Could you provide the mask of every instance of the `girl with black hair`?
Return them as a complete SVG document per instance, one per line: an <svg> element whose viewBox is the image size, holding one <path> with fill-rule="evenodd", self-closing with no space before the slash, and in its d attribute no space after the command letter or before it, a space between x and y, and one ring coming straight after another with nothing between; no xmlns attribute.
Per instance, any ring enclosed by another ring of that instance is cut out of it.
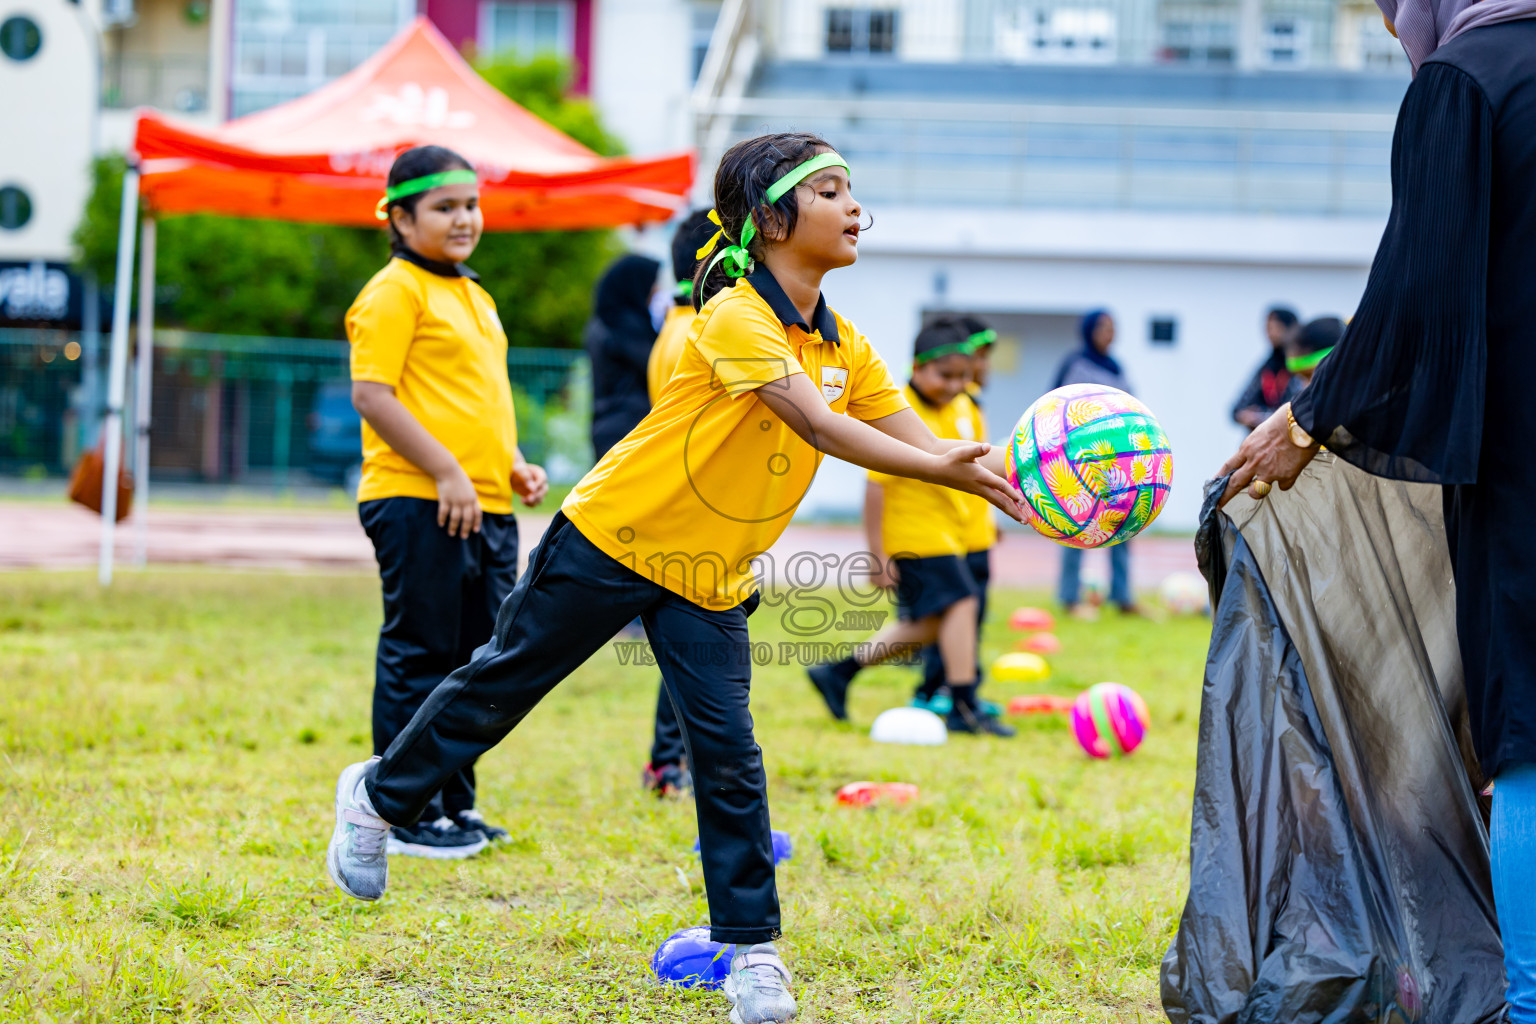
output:
<svg viewBox="0 0 1536 1024"><path fill-rule="evenodd" d="M339 888L360 899L378 899L388 882L383 838L391 824L413 823L444 782L506 736L541 699L639 614L679 717L693 781L712 939L734 945L725 990L733 1024L789 1020L797 1012L786 969L771 943L781 932L764 770L749 708L751 653L746 619L760 602L752 563L781 536L825 452L872 470L978 492L1020 520L1019 495L1002 477L1002 453L985 444L937 440L913 411L867 340L827 306L820 289L825 274L856 261L861 209L851 193L847 163L816 136L778 133L741 142L724 156L715 179L717 238L700 251L693 296L700 307L676 368L651 412L592 469L565 501L498 616L494 638L441 684L381 759L349 766L339 775L327 869Z"/></svg>
<svg viewBox="0 0 1536 1024"><path fill-rule="evenodd" d="M361 291L347 315L354 404L363 418L364 463L358 495L360 519L375 548L383 588L384 616L377 649L373 715L374 751L382 755L438 684L491 635L497 610L516 582L518 537L512 497L536 506L548 488L543 469L527 464L516 445L516 427L506 361L507 341L492 300L463 262L473 252L483 228L475 172L453 151L431 145L408 150L395 159L378 213L388 224L393 258ZM476 809L472 760L445 777L429 797L421 822L403 822L388 835L389 852L439 859L469 857L507 832L486 822Z"/></svg>

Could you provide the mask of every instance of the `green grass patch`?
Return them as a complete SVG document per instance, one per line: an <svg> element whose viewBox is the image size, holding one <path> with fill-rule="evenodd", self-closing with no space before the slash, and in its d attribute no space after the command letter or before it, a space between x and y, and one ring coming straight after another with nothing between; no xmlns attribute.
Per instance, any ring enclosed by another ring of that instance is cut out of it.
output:
<svg viewBox="0 0 1536 1024"><path fill-rule="evenodd" d="M323 875L335 772L368 754L373 647L380 616L377 582L370 577L161 571L125 574L105 593L84 573L0 575L0 897L0 1021L720 1022L723 996L666 990L649 982L648 957L671 931L707 920L691 805L644 798L637 779L648 749L657 675L605 649L478 766L483 811L512 830L514 841L466 863L393 860L389 893L376 905L347 900ZM866 728L880 710L906 702L916 670L890 666L862 674L851 697L853 728L830 721L797 665L757 668L752 700L769 776L773 824L792 834L796 857L779 870L787 958L807 1022L1160 1021L1156 974L1182 905L1205 620L1123 620L1110 613L1099 623L1062 622L1053 679L1034 687L989 685L997 701L1027 690L1068 695L1104 679L1135 686L1152 708L1150 740L1130 759L1090 762L1058 720L1028 721L1014 741L957 737L938 749L872 745ZM838 808L834 790L858 779L914 781L923 797L907 807ZM983 661L1011 647L1007 613L1044 595L998 593ZM777 645L790 637L767 604L752 619L753 639Z"/></svg>

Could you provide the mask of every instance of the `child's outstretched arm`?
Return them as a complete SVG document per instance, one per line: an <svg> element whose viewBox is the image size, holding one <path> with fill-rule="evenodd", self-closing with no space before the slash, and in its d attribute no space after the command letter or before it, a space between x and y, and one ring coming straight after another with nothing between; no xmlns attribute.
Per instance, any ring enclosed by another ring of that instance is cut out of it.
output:
<svg viewBox="0 0 1536 1024"><path fill-rule="evenodd" d="M889 436L931 453L942 454L956 447L969 445L974 443L961 440L937 438L915 411L910 408L878 419L867 421L869 425ZM977 463L1000 477L1005 475L1004 448L994 444L986 454L977 459Z"/></svg>
<svg viewBox="0 0 1536 1024"><path fill-rule="evenodd" d="M1021 496L1006 480L977 462L992 448L984 443L939 441L917 420L932 449L911 443L850 416L832 412L820 390L805 373L794 373L756 388L754 393L805 442L826 454L870 470L922 480L982 496L1017 521L1023 521L1019 505ZM901 412L876 421L897 420L896 433L917 438L916 434L900 421ZM917 421L915 412L904 411Z"/></svg>

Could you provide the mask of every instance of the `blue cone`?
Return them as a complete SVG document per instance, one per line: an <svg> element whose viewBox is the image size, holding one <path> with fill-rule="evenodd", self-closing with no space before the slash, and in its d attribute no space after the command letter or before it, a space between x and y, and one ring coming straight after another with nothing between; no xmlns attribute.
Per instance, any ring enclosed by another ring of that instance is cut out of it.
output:
<svg viewBox="0 0 1536 1024"><path fill-rule="evenodd" d="M729 973L731 958L731 944L716 943L709 940L709 926L696 926L679 931L663 942L654 955L652 961L653 972L661 983L687 988L719 989Z"/></svg>
<svg viewBox="0 0 1536 1024"><path fill-rule="evenodd" d="M788 833L774 828L771 832L773 855L773 861L775 865L791 859L793 855L793 845ZM698 853L701 845L697 839L693 847L693 852Z"/></svg>

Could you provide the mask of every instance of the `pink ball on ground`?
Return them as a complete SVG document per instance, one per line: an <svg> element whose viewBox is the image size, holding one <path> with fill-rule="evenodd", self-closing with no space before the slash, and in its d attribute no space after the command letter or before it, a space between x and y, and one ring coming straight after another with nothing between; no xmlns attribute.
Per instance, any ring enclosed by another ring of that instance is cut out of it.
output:
<svg viewBox="0 0 1536 1024"><path fill-rule="evenodd" d="M1092 757L1102 759L1130 754L1144 741L1149 724L1149 715L1146 704L1136 692L1121 684L1107 682L1096 684L1078 696L1072 707L1071 722L1075 737L1084 751Z"/></svg>

